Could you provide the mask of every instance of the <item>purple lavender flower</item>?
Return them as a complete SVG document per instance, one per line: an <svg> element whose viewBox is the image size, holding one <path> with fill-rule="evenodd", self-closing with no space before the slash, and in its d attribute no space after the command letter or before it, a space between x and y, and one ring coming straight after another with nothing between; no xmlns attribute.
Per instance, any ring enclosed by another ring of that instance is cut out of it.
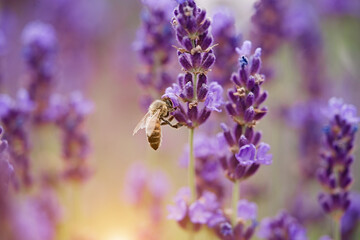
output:
<svg viewBox="0 0 360 240"><path fill-rule="evenodd" d="M36 103L35 120L40 121L40 122L45 120L42 115L48 107L49 100L53 86L53 63L56 47L56 38L54 29L51 25L36 21L28 24L23 31L23 44L24 58L29 70L29 83L28 88L30 99Z"/></svg>
<svg viewBox="0 0 360 240"><path fill-rule="evenodd" d="M20 89L17 94L17 98L13 99L7 95L0 95L0 106L2 106L2 110L0 113L0 117L5 130L4 139L8 140L9 146L9 152L11 159L14 163L16 171L16 175L19 180L23 186L30 186L31 182L32 182L30 172L30 144L28 134L29 125L28 124L30 115L34 108L34 103L30 100L28 92L24 89Z"/></svg>
<svg viewBox="0 0 360 240"><path fill-rule="evenodd" d="M127 200L132 204L136 205L136 207L141 207L145 206L146 209L150 209L149 214L150 212L151 218L153 223L159 223L163 216L162 203L169 189L169 180L167 176L161 171L156 171L152 172L145 166L141 162L137 162L132 164L127 172L124 189L124 195Z"/></svg>
<svg viewBox="0 0 360 240"><path fill-rule="evenodd" d="M358 192L351 192L349 197L351 202L351 204L345 213L342 219L341 220L341 231L342 239L356 239L356 235L359 230L360 226L360 193Z"/></svg>
<svg viewBox="0 0 360 240"><path fill-rule="evenodd" d="M194 145L195 169L197 178L196 179L196 185L198 194L201 195L205 192L208 191L214 192L221 203L223 201L227 190L226 184L222 178L221 167L219 160L220 158L224 158L227 152L221 139L223 134L219 134L215 137L211 137L201 134L197 134L194 140ZM179 163L181 167L188 167L189 157L189 148L188 146L184 149L183 156L180 158Z"/></svg>
<svg viewBox="0 0 360 240"><path fill-rule="evenodd" d="M229 147L232 154L230 158L221 160L222 166L226 173L226 176L232 181L239 179L244 179L254 174L261 164L270 165L272 160L272 155L268 153L270 146L265 143L260 143L261 137L261 132L255 132L253 128L257 121L263 118L267 112L267 108L259 106L267 99L267 91L261 91L261 86L264 80L264 76L259 74L261 63L260 57L261 53L261 48L256 49L254 54L250 56L252 43L249 41L245 41L240 49L236 49L240 56L239 60L240 64L239 73L234 73L231 79L235 85L233 89L229 89L228 94L229 102L226 103L226 110L235 123L233 134L226 124L220 124L223 130L224 138Z"/></svg>
<svg viewBox="0 0 360 240"><path fill-rule="evenodd" d="M321 156L323 164L318 170L318 179L325 191L319 195L319 202L325 211L333 216L336 221L339 221L351 203L349 197L349 190L353 179L351 175L351 166L354 160L354 156L351 154L354 144L355 134L357 130L357 125L360 120L356 115L356 108L352 105L345 104L341 99L332 98L330 99L328 108L324 111L329 120L329 124L325 129L325 137L324 148Z"/></svg>
<svg viewBox="0 0 360 240"><path fill-rule="evenodd" d="M204 191L201 197L194 202L190 204L190 189L186 187L180 189L174 199L174 205L168 205L169 214L168 218L176 220L182 227L186 227L190 223L194 225L194 230L198 230L202 226L206 226L210 228L214 228L222 222L226 221L226 218L220 208L220 204L215 194Z"/></svg>
<svg viewBox="0 0 360 240"><path fill-rule="evenodd" d="M180 3L178 7L174 10L174 17L172 21L176 34L177 39L182 48L178 48L178 60L183 69L187 73L178 75L178 84L173 84L173 86L166 89L163 97L171 98L176 109L172 114L179 123L193 129L204 123L209 117L212 111L221 111L220 107L222 104L222 88L218 83L214 82L208 84L207 73L215 62L215 56L211 46L213 38L209 30L210 24L210 20L206 18L206 11L197 7L194 1L189 0ZM181 105L182 101L186 106Z"/></svg>
<svg viewBox="0 0 360 240"><path fill-rule="evenodd" d="M272 218L266 218L262 220L260 226L259 230L257 234L259 238L263 239L272 240L306 240L307 238L306 234L306 230L298 223L296 219L289 215L287 212L283 211L276 216Z"/></svg>
<svg viewBox="0 0 360 240"><path fill-rule="evenodd" d="M228 9L220 9L214 14L212 24L212 30L214 37L214 41L217 45L214 49L214 53L217 59L214 65L211 75L213 79L223 86L227 85L231 83L230 78L237 65L237 61L238 57L235 51L236 47L240 44L241 35L236 32L235 24L235 20L232 12Z"/></svg>
<svg viewBox="0 0 360 240"><path fill-rule="evenodd" d="M174 7L174 2L163 0L159 1L147 0L143 0L142 2L144 6L142 13L142 24L137 33L137 37L134 43L134 48L139 52L140 58L145 65L145 72L138 75L138 80L141 85L150 92L153 91L157 93L157 96L152 96L149 102L153 101L153 98L159 98L167 86L172 82L173 82L172 77L168 72L169 63L171 62L172 54L172 45L174 44L174 40L172 29L170 22L171 18L170 14L169 14Z"/></svg>
<svg viewBox="0 0 360 240"><path fill-rule="evenodd" d="M255 43L255 44L263 49L264 57L266 58L277 50L286 37L286 33L283 26L284 22L284 18L286 11L285 1L281 0L259 0L254 4L255 12L251 19L254 27L251 32L252 36L251 38Z"/></svg>
<svg viewBox="0 0 360 240"><path fill-rule="evenodd" d="M7 152L8 144L6 140L0 140L0 193L1 195L5 195L7 191L12 179L14 176L14 168L10 162L8 160ZM0 135L2 134L3 130L0 126Z"/></svg>
<svg viewBox="0 0 360 240"><path fill-rule="evenodd" d="M237 210L237 217L243 220L255 220L257 217L257 205L254 203L250 202L245 199L238 201Z"/></svg>
<svg viewBox="0 0 360 240"><path fill-rule="evenodd" d="M91 175L91 171L88 166L87 159L90 148L87 134L84 128L84 125L87 115L91 113L93 105L90 101L86 100L80 92L72 92L68 100L63 100L63 106L57 116L57 126L61 129L63 141L63 156L67 164L64 174L64 178L79 181L87 179ZM59 106L55 105L53 106L57 107Z"/></svg>

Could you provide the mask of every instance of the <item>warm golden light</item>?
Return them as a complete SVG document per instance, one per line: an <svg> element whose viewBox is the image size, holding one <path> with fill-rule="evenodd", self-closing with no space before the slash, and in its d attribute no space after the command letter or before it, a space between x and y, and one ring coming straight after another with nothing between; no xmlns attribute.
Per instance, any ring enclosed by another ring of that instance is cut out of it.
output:
<svg viewBox="0 0 360 240"><path fill-rule="evenodd" d="M118 234L113 234L108 236L106 239L109 240L132 240L134 239L129 236L129 235L122 233L116 233Z"/></svg>

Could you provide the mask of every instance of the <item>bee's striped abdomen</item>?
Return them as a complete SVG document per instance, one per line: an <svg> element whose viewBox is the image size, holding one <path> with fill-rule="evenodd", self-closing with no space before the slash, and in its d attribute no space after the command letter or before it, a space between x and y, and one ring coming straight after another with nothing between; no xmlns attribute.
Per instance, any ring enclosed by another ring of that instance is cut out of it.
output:
<svg viewBox="0 0 360 240"><path fill-rule="evenodd" d="M149 142L151 147L155 150L157 150L159 148L161 140L161 130L160 121L157 121L155 125L155 127L151 135L149 136L148 137L148 142Z"/></svg>

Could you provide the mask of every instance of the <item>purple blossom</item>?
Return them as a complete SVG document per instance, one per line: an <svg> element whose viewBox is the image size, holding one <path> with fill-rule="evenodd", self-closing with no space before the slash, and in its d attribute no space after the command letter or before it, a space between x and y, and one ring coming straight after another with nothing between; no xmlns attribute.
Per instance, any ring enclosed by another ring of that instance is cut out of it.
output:
<svg viewBox="0 0 360 240"><path fill-rule="evenodd" d="M356 124L360 122L360 118L357 115L357 110L355 106L350 104L345 104L342 98L331 98L328 103L328 107L327 108L323 110L324 115L330 120L331 120L337 115L344 119L346 121L351 124Z"/></svg>
<svg viewBox="0 0 360 240"><path fill-rule="evenodd" d="M195 223L203 224L207 223L210 218L212 214L211 214L203 203L199 201L197 201L190 205L189 210L189 214L190 220L191 222L197 224Z"/></svg>
<svg viewBox="0 0 360 240"><path fill-rule="evenodd" d="M171 30L171 26L170 22L171 18L170 14L175 4L174 2L165 0L158 1L150 0L143 0L144 9L142 11L142 23L137 33L136 39L133 45L134 49L138 51L140 59L146 67L145 67L143 72L138 75L138 81L144 88L148 90L148 98L151 92L156 92L158 96L154 98L159 98L168 85L173 82L172 76L169 74L167 69L169 64L174 56L172 56L172 46L174 42L173 32Z"/></svg>
<svg viewBox="0 0 360 240"><path fill-rule="evenodd" d="M254 203L250 202L245 199L238 201L237 210L237 217L243 220L253 220L257 218L257 205Z"/></svg>
<svg viewBox="0 0 360 240"><path fill-rule="evenodd" d="M234 15L229 9L221 8L223 9L217 10L213 17L212 26L212 30L214 37L214 42L218 44L214 49L214 53L217 59L214 65L212 70L211 75L213 79L223 86L230 84L230 78L232 73L237 66L237 55L235 49L240 43L241 36L236 31Z"/></svg>
<svg viewBox="0 0 360 240"><path fill-rule="evenodd" d="M262 48L266 57L274 53L279 47L286 37L286 33L283 26L285 22L284 20L286 11L285 1L281 0L259 0L254 4L255 12L251 19L253 24L253 28L251 30L252 38L256 44L258 46Z"/></svg>
<svg viewBox="0 0 360 240"><path fill-rule="evenodd" d="M221 138L223 137L222 134L218 134L218 136L214 137L206 136L208 135L199 134L195 136L194 143L194 155L196 163L195 165L197 180L196 179L197 190L200 196L203 192L210 191L214 192L220 201L222 201L226 190L225 183L221 177L221 166L218 159L225 157L227 151ZM184 168L188 166L189 158L189 148L190 147L186 146L181 157L179 161L180 166Z"/></svg>
<svg viewBox="0 0 360 240"><path fill-rule="evenodd" d="M139 163L135 163L131 165L127 171L125 178L124 194L126 198L130 202L134 204L140 204L140 203L144 196L143 195L145 191L147 182L148 174L147 170L143 164Z"/></svg>
<svg viewBox="0 0 360 240"><path fill-rule="evenodd" d="M38 54L32 51L40 51L39 53L51 51L55 51L56 41L56 36L55 31L51 25L38 21L29 23L23 30L22 37L23 43L26 48L25 50L30 59L38 57L32 54Z"/></svg>
<svg viewBox="0 0 360 240"><path fill-rule="evenodd" d="M262 220L259 229L258 234L257 234L259 238L269 240L307 240L306 231L295 219L286 212L284 211L272 218L266 218Z"/></svg>
<svg viewBox="0 0 360 240"><path fill-rule="evenodd" d="M213 82L209 84L208 91L205 102L205 107L212 111L222 112L221 111L221 109L219 109L223 103L222 96L223 92L223 88L216 82Z"/></svg>
<svg viewBox="0 0 360 240"><path fill-rule="evenodd" d="M187 204L185 200L177 200L179 201L175 201L175 205L172 205L168 206L169 216L168 214L168 219L172 219L179 222L180 221L181 221L186 217L187 211Z"/></svg>
<svg viewBox="0 0 360 240"><path fill-rule="evenodd" d="M169 213L168 218L171 219L175 220L179 222L185 219L186 216L188 211L188 207L187 205L190 198L190 190L188 187L184 187L179 190L174 198L174 201L175 205L169 205L168 208Z"/></svg>
<svg viewBox="0 0 360 240"><path fill-rule="evenodd" d="M3 110L0 115L2 123L4 127L5 131L4 137L9 143L9 151L10 157L14 162L14 168L19 169L17 172L17 176L16 176L22 185L28 187L32 184L32 179L30 173L30 145L28 133L30 115L34 108L34 103L29 99L29 95L25 89L20 89L17 94L16 98L13 99L7 95L0 95L0 103L3 107Z"/></svg>
<svg viewBox="0 0 360 240"><path fill-rule="evenodd" d="M325 112L329 120L329 124L325 129L325 135L323 151L321 152L322 164L318 170L318 179L325 191L319 194L319 202L325 212L330 214L336 219L341 218L350 205L349 191L353 178L351 175L351 168L354 158L352 151L354 144L355 134L357 130L357 126L359 119L356 115L356 110L354 106L346 104L340 99L331 98L329 102L329 106Z"/></svg>
<svg viewBox="0 0 360 240"><path fill-rule="evenodd" d="M212 49L213 38L209 30L211 22L206 16L206 11L199 8L193 0L181 2L174 11L174 16L172 20L173 27L175 31L178 42L181 46L178 50L178 60L185 73L178 76L178 85L174 84L171 88L166 89L165 93L161 98L170 98L176 107L172 114L181 125L185 125L189 128L196 128L205 122L209 117L212 111L219 111L222 104L222 89L220 85L215 82L208 84L207 74L215 61L215 56Z"/></svg>
<svg viewBox="0 0 360 240"><path fill-rule="evenodd" d="M349 207L341 220L341 229L342 239L352 239L356 238L356 232L359 231L360 224L360 193L354 191L350 193L350 199L351 203Z"/></svg>
<svg viewBox="0 0 360 240"><path fill-rule="evenodd" d="M221 163L227 177L232 181L248 178L256 172L261 164L270 165L272 160L272 155L268 153L270 146L264 143L260 143L262 133L254 131L254 125L265 116L268 108L259 106L267 99L267 91L262 91L261 86L265 79L265 76L259 73L261 66L261 50L259 47L251 56L252 43L245 40L241 47L236 50L240 56L239 59L240 67L238 72L233 74L231 79L234 84L233 88L228 90L228 97L229 101L226 104L226 111L235 123L233 130L230 130L226 124L222 123L223 135L226 142L232 155L226 159L222 159Z"/></svg>
<svg viewBox="0 0 360 240"><path fill-rule="evenodd" d="M270 149L270 148L269 144L264 143L260 143L258 147L256 155L256 159L257 163L266 165L270 165L272 162L272 154L267 154Z"/></svg>
<svg viewBox="0 0 360 240"><path fill-rule="evenodd" d="M38 21L29 23L24 29L22 38L23 38L24 59L29 69L29 77L28 90L30 99L36 103L35 120L39 122L44 122L44 113L48 107L49 101L53 86L53 63L57 42L55 34L55 31L51 25Z"/></svg>
<svg viewBox="0 0 360 240"><path fill-rule="evenodd" d="M62 102L63 107L60 107L56 104L52 105L58 110L63 110L58 113L56 120L57 125L60 129L62 134L62 145L63 157L67 163L63 175L65 179L69 179L77 181L82 181L87 179L90 177L91 173L90 167L88 166L87 159L90 149L89 139L83 125L85 124L86 116L92 112L93 104L84 98L80 92L74 92Z"/></svg>
<svg viewBox="0 0 360 240"><path fill-rule="evenodd" d="M256 149L254 145L252 144L247 144L249 145L245 145L240 148L239 153L235 155L237 159L241 165L250 165L255 162L255 155Z"/></svg>
<svg viewBox="0 0 360 240"><path fill-rule="evenodd" d="M8 159L7 150L8 145L6 140L0 140L0 193L1 195L5 195L12 180L14 176L14 168ZM2 134L3 130L0 126L0 134Z"/></svg>

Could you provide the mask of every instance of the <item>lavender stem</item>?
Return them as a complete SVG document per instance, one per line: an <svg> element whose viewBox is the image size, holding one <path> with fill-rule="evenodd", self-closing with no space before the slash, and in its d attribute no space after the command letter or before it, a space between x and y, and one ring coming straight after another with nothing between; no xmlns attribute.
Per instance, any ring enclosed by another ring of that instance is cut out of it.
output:
<svg viewBox="0 0 360 240"><path fill-rule="evenodd" d="M236 226L237 222L237 204L239 200L240 190L240 181L235 180L234 183L233 187L232 204L232 223L234 227Z"/></svg>
<svg viewBox="0 0 360 240"><path fill-rule="evenodd" d="M189 137L189 158L188 175L188 179L189 187L191 191L191 202L194 202L196 199L196 194L195 175L195 169L194 150L193 142L194 136L194 129L192 128L190 128Z"/></svg>
<svg viewBox="0 0 360 240"><path fill-rule="evenodd" d="M334 226L333 227L333 232L334 230L333 235L334 233L333 239L336 240L341 240L341 218L337 218L339 219L333 219Z"/></svg>

